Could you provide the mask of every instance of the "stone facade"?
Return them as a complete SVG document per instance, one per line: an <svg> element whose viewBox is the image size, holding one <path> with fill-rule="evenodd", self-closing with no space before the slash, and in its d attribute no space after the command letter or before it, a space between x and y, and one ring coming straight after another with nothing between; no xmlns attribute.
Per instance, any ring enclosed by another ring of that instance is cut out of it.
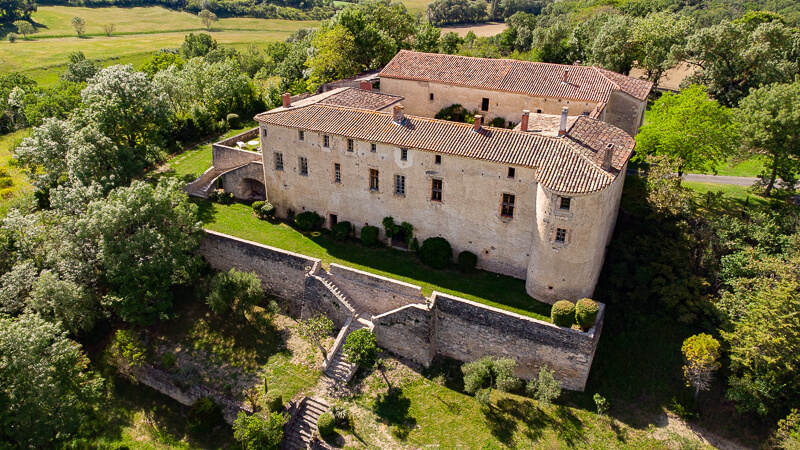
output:
<svg viewBox="0 0 800 450"><path fill-rule="evenodd" d="M411 304L425 304L425 299L421 292L421 288L418 286L335 264L331 264L329 270L330 278L349 295L353 303L353 307L359 311L365 312L373 316Z"/></svg>

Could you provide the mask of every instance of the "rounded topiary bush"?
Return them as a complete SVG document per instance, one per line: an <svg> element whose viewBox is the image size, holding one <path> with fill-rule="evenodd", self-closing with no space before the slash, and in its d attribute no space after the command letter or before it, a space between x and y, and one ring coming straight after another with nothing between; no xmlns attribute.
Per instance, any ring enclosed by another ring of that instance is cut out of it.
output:
<svg viewBox="0 0 800 450"><path fill-rule="evenodd" d="M420 249L420 259L428 266L439 269L447 267L452 261L453 251L448 241L442 237L433 237L425 240Z"/></svg>
<svg viewBox="0 0 800 450"><path fill-rule="evenodd" d="M575 305L568 301L562 300L557 302L552 306L551 313L551 317L554 324L563 327L571 327L575 321Z"/></svg>
<svg viewBox="0 0 800 450"><path fill-rule="evenodd" d="M379 230L377 227L366 225L361 230L361 239L362 243L366 246L371 246L377 244L378 240Z"/></svg>
<svg viewBox="0 0 800 450"><path fill-rule="evenodd" d="M222 423L223 419L222 407L216 403L209 397L204 397L194 402L189 411L187 417L187 423L190 430L194 432L201 433L209 432L216 426Z"/></svg>
<svg viewBox="0 0 800 450"><path fill-rule="evenodd" d="M460 271L464 272L468 272L474 270L477 264L478 259L477 255L471 252L467 251L462 251L458 256L458 266Z"/></svg>
<svg viewBox="0 0 800 450"><path fill-rule="evenodd" d="M270 203L263 201L257 201L252 204L253 210L256 216L261 219L269 219L274 217L275 213L275 207Z"/></svg>
<svg viewBox="0 0 800 450"><path fill-rule="evenodd" d="M295 216L294 220L296 224L301 230L305 231L309 231L320 228L324 222L324 218L319 215L315 212L311 211L306 211Z"/></svg>
<svg viewBox="0 0 800 450"><path fill-rule="evenodd" d="M265 404L266 409L270 412L278 412L282 409L283 405L283 400L281 395L277 393L271 391L266 393L264 398Z"/></svg>
<svg viewBox="0 0 800 450"><path fill-rule="evenodd" d="M331 230L333 238L336 240L342 241L346 239L350 234L352 227L351 223L347 221L342 221L334 225Z"/></svg>
<svg viewBox="0 0 800 450"><path fill-rule="evenodd" d="M324 437L333 434L334 430L335 420L332 414L326 412L321 415L320 416L317 421L317 425L320 436Z"/></svg>
<svg viewBox="0 0 800 450"><path fill-rule="evenodd" d="M227 123L230 128L238 128L240 125L240 118L238 114L232 113L227 115L226 120Z"/></svg>
<svg viewBox="0 0 800 450"><path fill-rule="evenodd" d="M580 325L582 329L587 330L593 326L599 312L599 305L594 301L588 298L578 300L575 308L576 322Z"/></svg>

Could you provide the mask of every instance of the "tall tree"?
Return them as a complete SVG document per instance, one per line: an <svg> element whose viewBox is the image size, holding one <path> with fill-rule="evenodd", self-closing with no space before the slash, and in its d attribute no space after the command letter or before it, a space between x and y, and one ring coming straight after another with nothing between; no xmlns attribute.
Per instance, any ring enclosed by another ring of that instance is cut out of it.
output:
<svg viewBox="0 0 800 450"><path fill-rule="evenodd" d="M654 103L648 115L648 122L636 137L637 145L637 157L640 161L647 155L655 154L681 158L683 164L677 168L679 176L688 171L716 172L716 166L727 159L736 148L738 141L738 128L734 122L732 112L715 101L709 99L703 87L694 85L678 94L666 93Z"/></svg>
<svg viewBox="0 0 800 450"><path fill-rule="evenodd" d="M782 178L785 183L793 185L800 167L800 106L797 102L800 97L800 80L791 84L779 84L769 85L753 91L740 103L740 110L736 117L740 124L746 148L753 153L767 156L770 161L761 178L766 186L763 194L770 196L778 178Z"/></svg>
<svg viewBox="0 0 800 450"><path fill-rule="evenodd" d="M316 345L324 357L327 357L327 353L321 344L322 339L323 339L331 334L333 330L333 322L327 317L321 314L299 322L297 326L297 330L300 337L308 342Z"/></svg>
<svg viewBox="0 0 800 450"><path fill-rule="evenodd" d="M0 3L0 22L10 24L18 20L28 20L33 12L36 12L37 8L36 4L34 0L2 0Z"/></svg>
<svg viewBox="0 0 800 450"><path fill-rule="evenodd" d="M203 24L207 30L210 30L212 23L218 21L217 15L207 9L203 9L197 14Z"/></svg>
<svg viewBox="0 0 800 450"><path fill-rule="evenodd" d="M322 27L317 33L312 42L313 53L306 62L310 72L309 77L309 89L313 91L321 85L334 80L345 78L355 75L364 68L356 62L355 37L343 25L336 25L331 28Z"/></svg>
<svg viewBox="0 0 800 450"><path fill-rule="evenodd" d="M591 62L607 69L627 75L630 71L637 56L635 46L631 35L634 23L633 19L623 15L611 17L600 29L591 46Z"/></svg>
<svg viewBox="0 0 800 450"><path fill-rule="evenodd" d="M631 38L636 49L637 59L635 66L644 70L649 80L654 82L657 86L664 73L677 65L678 61L674 55L685 45L686 39L691 29L691 20L681 15L662 12L651 14L644 18L636 21L633 28Z"/></svg>
<svg viewBox="0 0 800 450"><path fill-rule="evenodd" d="M17 29L18 33L22 34L25 39L27 39L27 35L32 34L36 31L33 26L29 21L23 20L14 21L14 25Z"/></svg>
<svg viewBox="0 0 800 450"><path fill-rule="evenodd" d="M711 336L703 333L687 338L683 343L681 350L684 357L685 363L683 367L684 377L688 385L695 387L694 397L696 398L701 390L709 390L713 374L720 366L719 360L720 356L719 350L720 346L719 342Z"/></svg>

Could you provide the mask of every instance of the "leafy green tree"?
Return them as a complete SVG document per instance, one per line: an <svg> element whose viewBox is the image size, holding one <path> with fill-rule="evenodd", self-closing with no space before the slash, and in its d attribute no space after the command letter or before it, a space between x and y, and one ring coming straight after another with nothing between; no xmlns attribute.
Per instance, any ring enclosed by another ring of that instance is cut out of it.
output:
<svg viewBox="0 0 800 450"><path fill-rule="evenodd" d="M574 63L572 50L569 44L569 40L571 33L571 29L564 23L559 22L549 27L540 27L533 30L532 39L532 47L535 47L538 59L543 62L562 64L570 64Z"/></svg>
<svg viewBox="0 0 800 450"><path fill-rule="evenodd" d="M146 363L146 349L141 339L135 331L126 329L120 329L115 332L114 337L106 352L107 360L123 375L134 380L134 371Z"/></svg>
<svg viewBox="0 0 800 450"><path fill-rule="evenodd" d="M422 25L414 37L414 50L424 52L434 53L438 52L441 33L441 29L435 27L429 23Z"/></svg>
<svg viewBox="0 0 800 450"><path fill-rule="evenodd" d="M11 24L19 20L29 20L32 13L38 9L34 0L4 0L0 2L0 22Z"/></svg>
<svg viewBox="0 0 800 450"><path fill-rule="evenodd" d="M610 408L609 402L602 396L598 393L595 393L593 397L596 407L597 413L600 417L606 414Z"/></svg>
<svg viewBox="0 0 800 450"><path fill-rule="evenodd" d="M89 361L77 344L66 337L66 333L59 329L57 325L47 322L35 315L26 314L13 319L0 315L0 404L0 435L6 441L23 448L40 448L54 445L75 435L90 415L94 403L99 400L102 380L88 370Z"/></svg>
<svg viewBox="0 0 800 450"><path fill-rule="evenodd" d="M217 41L213 39L210 35L203 33L193 34L195 33L191 33L185 37L185 39L181 47L181 53L186 60L196 57L202 57L218 47Z"/></svg>
<svg viewBox="0 0 800 450"><path fill-rule="evenodd" d="M42 125L33 129L30 136L24 139L14 152L14 157L22 167L28 168L30 177L35 187L40 190L45 190L57 185L67 171L67 162L65 157L70 151L70 139L75 130L75 126L71 121L55 119L46 119Z"/></svg>
<svg viewBox="0 0 800 450"><path fill-rule="evenodd" d="M543 404L550 404L561 395L561 383L553 377L554 371L552 370L548 370L547 365L540 368L538 377L536 379L529 382L526 388L526 392L533 397L539 402Z"/></svg>
<svg viewBox="0 0 800 450"><path fill-rule="evenodd" d="M205 301L216 314L224 314L231 310L238 316L243 318L259 303L265 299L260 279L253 273L243 272L233 268L229 271L216 274L211 281L211 292Z"/></svg>
<svg viewBox="0 0 800 450"><path fill-rule="evenodd" d="M306 64L310 71L309 78L309 89L315 91L317 87L330 81L353 76L363 68L355 65L355 41L353 35L343 26L337 25L331 28L323 28L318 31L312 42L314 54L307 60Z"/></svg>
<svg viewBox="0 0 800 450"><path fill-rule="evenodd" d="M740 104L740 109L736 116L741 126L745 146L752 154L768 156L769 162L761 178L766 185L764 195L770 196L778 178L782 178L789 186L793 185L800 167L800 107L797 103L800 93L800 80L790 84L779 84L769 85L753 91Z"/></svg>
<svg viewBox="0 0 800 450"><path fill-rule="evenodd" d="M330 335L333 331L333 322L326 316L320 314L305 320L298 322L297 327L298 333L302 339L312 344L315 344L322 353L323 357L327 357L327 352L321 344L322 339Z"/></svg>
<svg viewBox="0 0 800 450"><path fill-rule="evenodd" d="M25 39L27 39L27 35L35 33L35 30L32 24L28 21L23 20L15 21L13 25L17 28L18 33L22 34Z"/></svg>
<svg viewBox="0 0 800 450"><path fill-rule="evenodd" d="M636 47L633 41L632 34L634 27L634 20L627 16L621 15L611 17L600 29L591 46L590 59L593 63L609 70L627 75L629 74L637 58Z"/></svg>
<svg viewBox="0 0 800 450"><path fill-rule="evenodd" d="M675 216L688 214L692 207L692 194L690 190L681 186L682 177L676 173L682 164L680 158L663 155L649 155L645 160L649 167L646 181L647 191L647 202L655 211L659 215Z"/></svg>
<svg viewBox="0 0 800 450"><path fill-rule="evenodd" d="M694 397L696 398L701 390L709 390L713 374L720 366L719 360L720 356L719 350L720 346L719 342L711 336L703 333L687 338L683 343L681 349L685 362L683 369L684 377L688 385L695 387Z"/></svg>
<svg viewBox="0 0 800 450"><path fill-rule="evenodd" d="M504 392L512 391L520 388L521 384L520 380L513 375L516 369L516 363L513 359L507 358L497 358L490 356L486 356L475 361L463 365L461 369L464 376L464 389L466 393L474 394L477 401L484 405L488 405L490 400L490 393L491 389L495 388Z"/></svg>
<svg viewBox="0 0 800 450"><path fill-rule="evenodd" d="M198 16L205 27L209 30L211 29L211 25L218 20L217 15L212 12L206 9L202 9L198 14Z"/></svg>
<svg viewBox="0 0 800 450"><path fill-rule="evenodd" d="M188 282L194 275L197 257L193 252L199 244L200 228L197 219L197 206L189 202L178 179L164 179L156 187L137 180L129 186L115 189L103 200L97 200L90 203L85 214L77 220L78 240L97 249L97 262L107 294L104 299L104 304L111 308L125 321L138 325L151 324L170 315L172 304L172 285Z"/></svg>
<svg viewBox="0 0 800 450"><path fill-rule="evenodd" d="M692 27L690 19L684 16L663 12L650 14L646 17L635 22L631 34L631 39L636 49L637 59L635 66L644 70L647 75L647 79L654 82L657 87L665 72L675 67L679 63L674 55L685 45L686 39Z"/></svg>
<svg viewBox="0 0 800 450"><path fill-rule="evenodd" d="M654 103L648 115L648 122L636 137L637 145L637 158L642 161L646 155L665 155L675 158L680 158L682 162L677 171L680 177L687 171L715 172L718 164L726 160L738 146L738 129L731 110L708 98L703 87L694 85L676 94L666 93Z"/></svg>
<svg viewBox="0 0 800 450"><path fill-rule="evenodd" d="M86 28L86 24L85 20L77 16L72 18L70 23L75 30L78 37L83 37L85 33Z"/></svg>
<svg viewBox="0 0 800 450"><path fill-rule="evenodd" d="M46 118L66 119L70 113L82 105L81 92L84 86L82 83L64 82L60 82L51 88L39 88L28 91L23 106L26 120L30 126L37 127L43 124Z"/></svg>
<svg viewBox="0 0 800 450"><path fill-rule="evenodd" d="M69 63L66 71L60 75L60 80L68 82L79 83L85 82L96 75L99 69L97 65L93 61L86 59L83 52L78 51L76 52L71 52L68 56Z"/></svg>
<svg viewBox="0 0 800 450"><path fill-rule="evenodd" d="M343 351L347 361L358 366L366 369L372 367L375 363L379 349L377 345L377 339L374 333L367 329L363 328L354 331L349 334L343 347Z"/></svg>
<svg viewBox="0 0 800 450"><path fill-rule="evenodd" d="M451 31L444 34L441 38L441 52L448 54L454 54L458 53L459 46L464 43L464 39L460 37L457 33Z"/></svg>
<svg viewBox="0 0 800 450"><path fill-rule="evenodd" d="M90 330L99 316L100 306L96 297L84 287L71 280L62 279L56 274L46 269L38 277L32 287L28 304L28 308L53 322L58 322L71 333L76 333Z"/></svg>
<svg viewBox="0 0 800 450"><path fill-rule="evenodd" d="M249 415L242 411L238 415L233 425L234 437L246 450L279 450L283 435L283 427L288 419L279 413L274 412L265 418L257 414Z"/></svg>
<svg viewBox="0 0 800 450"><path fill-rule="evenodd" d="M110 37L113 32L115 31L116 27L117 26L113 23L105 23L101 25L101 27L106 35Z"/></svg>
<svg viewBox="0 0 800 450"><path fill-rule="evenodd" d="M143 63L139 70L146 74L151 78L160 71L167 69L172 66L176 66L179 71L184 67L186 61L177 54L168 52L159 52Z"/></svg>

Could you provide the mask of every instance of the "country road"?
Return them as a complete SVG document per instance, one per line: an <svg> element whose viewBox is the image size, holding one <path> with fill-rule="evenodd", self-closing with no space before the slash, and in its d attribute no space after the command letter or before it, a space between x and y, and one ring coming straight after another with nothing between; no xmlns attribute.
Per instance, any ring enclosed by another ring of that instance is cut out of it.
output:
<svg viewBox="0 0 800 450"><path fill-rule="evenodd" d="M750 186L760 179L753 177L745 177L725 176L701 174L684 174L684 181L723 184L746 186Z"/></svg>

